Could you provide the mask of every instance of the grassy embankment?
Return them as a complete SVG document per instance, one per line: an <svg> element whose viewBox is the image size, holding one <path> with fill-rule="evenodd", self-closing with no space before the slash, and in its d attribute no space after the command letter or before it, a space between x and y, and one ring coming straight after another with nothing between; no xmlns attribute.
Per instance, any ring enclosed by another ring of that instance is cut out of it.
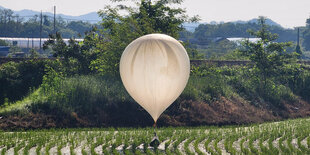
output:
<svg viewBox="0 0 310 155"><path fill-rule="evenodd" d="M234 67L223 67L203 66L205 67L192 68L192 73L187 86L182 94L168 110L164 114L158 123L165 122L161 125L191 125L216 124L233 124L259 122L294 117L304 117L310 114L290 115L289 106L300 108L309 108L309 104L306 102L309 98L308 94L310 90L309 86L310 82L310 72L304 71L297 75L289 76L277 77L263 81L264 87L262 87L262 82L251 70L251 68L238 66ZM144 126L152 123L151 119L145 111L141 109L127 93L122 84L119 77L113 77L93 75L65 77L51 69L44 77L42 85L28 96L21 100L13 103L6 104L0 108L0 114L3 116L17 115L22 116L32 113L38 113L56 116L57 120L65 118L77 120L80 125L72 124L68 126L100 126L104 125L109 126L131 126L132 124ZM205 114L208 110L214 113L213 121L205 120L210 116ZM231 120L236 115L244 120ZM236 111L227 111L227 108L234 109L235 106ZM248 112L240 115L241 111L246 111L250 109ZM202 106L206 111L199 110ZM263 109L262 113L255 112ZM306 103L300 106L299 102ZM194 116L197 120L191 120ZM298 111L293 111L292 113L298 113ZM140 125L135 123L141 121ZM128 118L135 118L129 121ZM220 109L217 107L225 107Z"/></svg>

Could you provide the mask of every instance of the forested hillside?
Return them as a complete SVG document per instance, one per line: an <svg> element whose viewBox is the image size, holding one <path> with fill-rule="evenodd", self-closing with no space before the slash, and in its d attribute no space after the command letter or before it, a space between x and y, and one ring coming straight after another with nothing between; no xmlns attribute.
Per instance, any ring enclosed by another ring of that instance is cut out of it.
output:
<svg viewBox="0 0 310 155"><path fill-rule="evenodd" d="M229 23L213 24L200 24L193 32L185 31L180 32L180 38L182 41L190 43L195 49L204 54L204 58L227 59L245 59L241 57L234 57L230 55L228 57L227 53L233 53L237 47L238 48L236 44L230 41L226 40L226 38L251 38L255 37L250 35L249 31L256 31L260 29L260 24L253 22L244 22L240 23L236 22L227 22ZM297 28L291 29L286 29L277 25L268 25L267 23L268 27L268 31L277 35L278 36L275 42L291 42L295 45L286 49L289 53L295 51L298 36L297 33L298 32ZM310 24L309 19L306 21L308 26L304 27L299 27L300 32L299 34L300 48L303 53L302 58L309 59L310 57L309 50L310 52Z"/></svg>
<svg viewBox="0 0 310 155"><path fill-rule="evenodd" d="M193 38L195 39L193 40L198 40L213 39L217 37L229 38L238 37L244 38L253 37L253 36L248 35L250 34L246 31L250 29L254 30L258 30L260 28L259 24L251 22L245 23L232 23L228 22L230 23L214 24L202 24L197 27L193 33L188 36L184 35L184 40L186 37ZM286 29L279 26L272 25L274 26L269 26L269 31L272 33L276 33L280 36L279 37L276 41L282 42L295 41L296 41L297 35L297 30L291 29Z"/></svg>

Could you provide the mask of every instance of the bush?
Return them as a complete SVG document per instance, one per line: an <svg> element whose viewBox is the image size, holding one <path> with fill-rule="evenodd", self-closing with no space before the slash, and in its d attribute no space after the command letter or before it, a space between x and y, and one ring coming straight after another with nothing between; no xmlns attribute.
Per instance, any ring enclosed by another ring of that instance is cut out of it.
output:
<svg viewBox="0 0 310 155"><path fill-rule="evenodd" d="M256 70L248 67L244 67L238 70L236 75L230 77L230 81L228 83L234 88L234 92L238 93L239 95L255 104L255 105L259 103L260 102L268 102L278 107L279 107L283 106L281 105L282 101L295 101L296 98L290 88L283 83L280 82L282 81L278 78L273 78L263 79L259 76L257 75L258 73Z"/></svg>
<svg viewBox="0 0 310 155"><path fill-rule="evenodd" d="M306 70L302 70L304 71L301 71L297 74L292 74L295 76L291 76L288 80L287 82L292 91L297 95L301 96L304 99L308 101L310 101L310 71Z"/></svg>
<svg viewBox="0 0 310 155"><path fill-rule="evenodd" d="M47 64L56 66L57 65L57 61L42 60L29 60L31 61L19 62L20 63L13 62L9 62L1 65L0 68L0 85L1 83L0 92L0 105L4 104L5 100L8 102L13 102L21 99L27 95L30 91L31 89L36 88L42 83L42 78L45 73L44 69Z"/></svg>
<svg viewBox="0 0 310 155"><path fill-rule="evenodd" d="M68 112L74 112L86 114L92 114L99 107L103 109L108 106L111 106L111 104L115 104L127 102L133 102L133 101L126 91L121 82L119 78L110 77L94 76L91 75L87 76L79 76L64 78L61 73L58 73L51 69L44 78L43 82L42 87L47 98L47 100L40 103L41 104L49 104L50 108L54 108L61 109Z"/></svg>
<svg viewBox="0 0 310 155"><path fill-rule="evenodd" d="M259 94L262 98L276 106L281 107L282 107L282 101L295 101L296 98L292 92L289 88L281 84L277 84L273 81L268 79L267 84L265 88L263 92L262 90L263 93Z"/></svg>
<svg viewBox="0 0 310 155"><path fill-rule="evenodd" d="M8 44L5 40L1 40L0 38L0 46L8 46Z"/></svg>
<svg viewBox="0 0 310 155"><path fill-rule="evenodd" d="M232 89L227 83L228 79L226 75L227 74L233 74L231 70L227 68L213 67L215 66L206 65L202 65L197 67L193 66L192 65L191 74L192 74L185 89L183 93L181 94L180 99L193 100L203 101L210 102L215 100L222 96L229 97L233 94Z"/></svg>

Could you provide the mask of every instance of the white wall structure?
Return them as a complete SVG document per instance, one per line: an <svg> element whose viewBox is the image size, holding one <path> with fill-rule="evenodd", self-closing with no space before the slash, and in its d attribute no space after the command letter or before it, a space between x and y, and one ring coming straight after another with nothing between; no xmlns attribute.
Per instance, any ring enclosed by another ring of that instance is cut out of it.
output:
<svg viewBox="0 0 310 155"><path fill-rule="evenodd" d="M13 45L14 40L17 43L16 46L22 48L29 48L40 49L40 38L14 38L4 37L0 37L0 40L4 40L5 41L11 45ZM41 38L41 47L43 47L44 42L48 40L48 38ZM71 39L63 39L66 44L68 44L68 41ZM75 40L81 42L79 41L83 41L83 39L75 39Z"/></svg>
<svg viewBox="0 0 310 155"><path fill-rule="evenodd" d="M258 38L240 38L236 37L234 38L227 38L227 40L238 43L240 43L240 42L248 39L249 41L254 43L262 39Z"/></svg>

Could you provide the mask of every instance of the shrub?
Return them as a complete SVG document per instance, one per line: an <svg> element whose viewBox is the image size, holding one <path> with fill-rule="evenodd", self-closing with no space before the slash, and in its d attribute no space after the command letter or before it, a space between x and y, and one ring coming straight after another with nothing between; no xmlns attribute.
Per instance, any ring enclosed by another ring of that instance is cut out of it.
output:
<svg viewBox="0 0 310 155"><path fill-rule="evenodd" d="M227 82L228 78L225 74L233 74L234 71L229 70L228 68L224 68L216 67L208 65L202 65L197 67L193 66L192 67L191 74L192 74L184 91L181 95L180 99L194 100L203 101L211 102L210 101L218 99L221 96L230 97L233 93L231 88L228 84Z"/></svg>
<svg viewBox="0 0 310 155"><path fill-rule="evenodd" d="M31 90L29 89L36 88L42 83L42 78L45 73L45 66L46 64L53 65L57 65L57 61L41 60L29 60L31 61L18 62L20 63L13 62L9 62L1 65L0 68L0 85L1 83L0 92L0 105L4 104L4 101L7 100L7 102L13 102L21 99L27 95L30 91Z"/></svg>
<svg viewBox="0 0 310 155"><path fill-rule="evenodd" d="M277 78L269 78L262 80L260 76L256 76L258 74L256 70L248 67L243 67L245 68L240 69L236 75L230 77L229 80L230 79L228 83L234 88L234 92L238 93L241 96L248 100L253 101L254 104L257 104L257 102L266 101L276 106L281 107L281 102L286 100L289 101L295 101L296 97L295 96L289 87L282 83L280 82L282 81Z"/></svg>
<svg viewBox="0 0 310 155"><path fill-rule="evenodd" d="M61 73L58 73L51 69L50 70L45 77L44 75L44 80L42 86L44 93L47 97L47 101L40 102L42 104L48 104L52 108L63 109L61 110L72 112L76 112L86 114L91 114L99 107L103 109L106 106L110 104L114 104L126 102L132 102L132 100L121 83L120 79L109 77L95 76L91 75L85 76L79 76L64 78Z"/></svg>
<svg viewBox="0 0 310 155"><path fill-rule="evenodd" d="M289 80L287 82L289 86L295 94L300 96L304 99L308 101L310 101L310 71L304 70L302 71L300 71L297 75L295 72L295 76L290 76L292 77L287 79Z"/></svg>

